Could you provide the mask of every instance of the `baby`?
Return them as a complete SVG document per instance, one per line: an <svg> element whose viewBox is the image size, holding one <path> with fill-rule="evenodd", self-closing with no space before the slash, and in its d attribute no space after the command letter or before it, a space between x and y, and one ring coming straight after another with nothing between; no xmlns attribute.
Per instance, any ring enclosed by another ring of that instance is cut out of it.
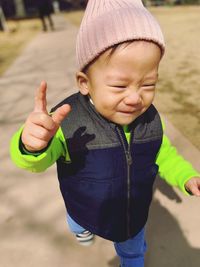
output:
<svg viewBox="0 0 200 267"><path fill-rule="evenodd" d="M179 155L168 139L163 133L163 124L156 109L152 104L155 94L155 89L158 78L158 70L165 48L162 32L159 25L155 19L144 7L141 0L89 0L77 39L77 51L76 51L78 70L76 77L80 92L72 95L53 108L50 116L46 107L46 83L42 82L36 93L34 110L28 117L24 125L14 136L11 143L11 157L19 167L35 172L41 172L56 162L58 175L61 191L66 207L69 226L81 244L88 244L92 242L94 234L114 242L116 252L120 259L121 267L143 267L146 244L144 234L150 205L152 197L152 188L157 173L171 185L178 186L186 194L200 195L200 175L192 166Z"/></svg>

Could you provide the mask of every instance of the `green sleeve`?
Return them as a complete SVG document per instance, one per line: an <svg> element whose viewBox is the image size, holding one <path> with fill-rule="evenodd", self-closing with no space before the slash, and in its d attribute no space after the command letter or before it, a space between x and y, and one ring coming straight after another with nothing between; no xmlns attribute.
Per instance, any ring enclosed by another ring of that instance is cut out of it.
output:
<svg viewBox="0 0 200 267"><path fill-rule="evenodd" d="M165 135L164 134L162 144L157 156L156 163L159 167L159 173L161 178L162 178L168 183L173 186L178 186L185 194L189 195L185 188L185 184L190 178L195 177L199 177L200 175L192 166L189 162L184 159L177 151L175 147L171 144L167 136ZM128 142L130 142L130 133L127 126L123 127ZM163 130L165 127L165 125L163 121L162 122Z"/></svg>
<svg viewBox="0 0 200 267"><path fill-rule="evenodd" d="M44 171L54 163L55 163L58 158L60 157L64 157L66 161L70 161L69 156L67 149L66 142L63 134L61 128L59 128L56 134L45 151L38 155L38 152L37 154L27 153L23 151L20 147L21 137L21 135L23 128L22 126L19 131L15 133L11 140L10 148L10 152L11 158L16 165L21 168L28 170L32 172L42 172Z"/></svg>
<svg viewBox="0 0 200 267"><path fill-rule="evenodd" d="M166 135L164 135L161 147L159 153L158 152L156 163L158 164L159 168L159 173L160 177L164 179L168 183L173 186L178 186L185 194L189 194L188 193L185 188L185 183L191 178L197 176L199 176L199 173L193 168L191 164L187 161L180 155L178 153L176 149L170 142Z"/></svg>

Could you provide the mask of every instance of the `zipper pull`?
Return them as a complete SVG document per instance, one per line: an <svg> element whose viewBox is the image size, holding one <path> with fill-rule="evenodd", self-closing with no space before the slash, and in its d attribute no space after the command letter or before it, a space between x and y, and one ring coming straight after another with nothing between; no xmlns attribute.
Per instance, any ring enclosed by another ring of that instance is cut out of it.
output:
<svg viewBox="0 0 200 267"><path fill-rule="evenodd" d="M132 160L131 153L128 151L126 151L126 157L129 167L132 163Z"/></svg>

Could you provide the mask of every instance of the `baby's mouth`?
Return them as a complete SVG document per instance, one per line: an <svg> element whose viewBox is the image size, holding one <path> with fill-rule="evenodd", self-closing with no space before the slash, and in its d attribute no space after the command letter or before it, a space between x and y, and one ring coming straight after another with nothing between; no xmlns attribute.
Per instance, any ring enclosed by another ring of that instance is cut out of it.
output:
<svg viewBox="0 0 200 267"><path fill-rule="evenodd" d="M127 114L132 114L141 110L142 109L137 108L139 109L129 110L121 110L118 112L122 113Z"/></svg>
<svg viewBox="0 0 200 267"><path fill-rule="evenodd" d="M134 112L126 111L120 111L120 113L128 114L132 114Z"/></svg>

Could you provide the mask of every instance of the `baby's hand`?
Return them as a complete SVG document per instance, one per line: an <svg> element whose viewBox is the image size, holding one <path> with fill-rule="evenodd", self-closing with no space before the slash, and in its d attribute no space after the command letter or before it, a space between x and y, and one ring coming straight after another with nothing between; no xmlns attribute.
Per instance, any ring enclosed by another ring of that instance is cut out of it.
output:
<svg viewBox="0 0 200 267"><path fill-rule="evenodd" d="M60 107L54 112L52 116L49 115L47 111L47 106L46 95L47 85L44 81L40 83L40 87L36 90L34 111L29 115L26 121L22 134L22 142L28 151L33 152L39 151L45 148L58 129L62 121L71 110L70 106L66 104Z"/></svg>
<svg viewBox="0 0 200 267"><path fill-rule="evenodd" d="M185 186L186 190L190 192L194 195L200 197L200 177L194 177L192 178L186 182Z"/></svg>

